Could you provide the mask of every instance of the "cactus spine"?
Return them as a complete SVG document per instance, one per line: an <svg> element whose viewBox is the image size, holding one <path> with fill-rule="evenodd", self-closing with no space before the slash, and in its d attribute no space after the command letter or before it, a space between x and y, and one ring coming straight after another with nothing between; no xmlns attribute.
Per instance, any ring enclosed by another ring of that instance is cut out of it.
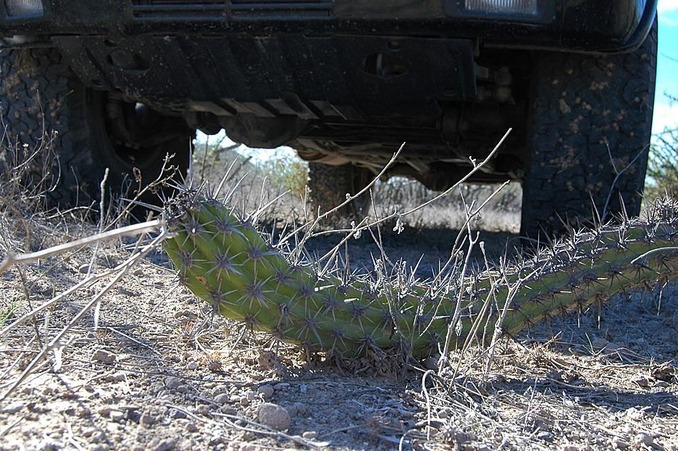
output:
<svg viewBox="0 0 678 451"><path fill-rule="evenodd" d="M637 285L664 279L678 280L678 253L676 249L676 223L666 221L595 233L573 246L541 258L550 261L543 273L539 264L526 264L502 272L497 280L486 275L467 282L464 299L433 296L431 287L423 286L405 287L395 281L386 281L376 286L359 279L346 284L337 276L318 277L311 266L292 265L280 252L269 246L252 224L240 220L232 210L213 199L204 198L194 193L187 193L166 209L167 226L172 235L163 245L185 284L196 296L210 303L224 316L243 322L253 329L270 332L280 340L300 344L312 350L324 350L348 357L358 355L371 348L388 349L399 348L415 357L424 357L437 351L452 321L451 347L461 346L470 335L477 335L486 341L492 336L502 309L510 301L501 326L501 332L513 334L530 325L556 315L583 309L620 291ZM487 309L486 299L492 300ZM647 252L663 248L661 252Z"/></svg>

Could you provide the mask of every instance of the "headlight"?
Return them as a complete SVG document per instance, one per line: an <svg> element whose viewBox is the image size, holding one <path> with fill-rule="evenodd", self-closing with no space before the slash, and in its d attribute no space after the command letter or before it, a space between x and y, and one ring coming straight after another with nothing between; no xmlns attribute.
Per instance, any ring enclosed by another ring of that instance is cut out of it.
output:
<svg viewBox="0 0 678 451"><path fill-rule="evenodd" d="M536 16L538 13L538 0L465 0L464 5L466 11L478 13L501 14L514 14L531 15Z"/></svg>
<svg viewBox="0 0 678 451"><path fill-rule="evenodd" d="M5 0L4 2L8 17L27 16L39 16L43 15L44 11L42 0Z"/></svg>

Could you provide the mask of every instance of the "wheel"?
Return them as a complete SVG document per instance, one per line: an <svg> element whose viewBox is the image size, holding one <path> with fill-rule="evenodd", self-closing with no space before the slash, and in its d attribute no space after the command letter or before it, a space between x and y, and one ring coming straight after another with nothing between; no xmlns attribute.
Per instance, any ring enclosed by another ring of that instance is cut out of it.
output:
<svg viewBox="0 0 678 451"><path fill-rule="evenodd" d="M310 193L310 201L313 212L322 214L331 210L346 201L347 194L353 196L369 185L374 176L369 169L349 164L338 166L332 166L319 163L310 162L308 186ZM341 218L350 219L362 219L368 214L370 203L369 193L366 193L337 211L331 217L337 219Z"/></svg>
<svg viewBox="0 0 678 451"><path fill-rule="evenodd" d="M657 34L656 23L644 44L632 53L604 56L556 53L538 53L534 66L531 109L529 113L527 163L524 177L521 234L532 238L557 235L567 229L566 224L576 226L601 220L606 221L624 212L631 216L639 215L650 142L656 66Z"/></svg>
<svg viewBox="0 0 678 451"><path fill-rule="evenodd" d="M101 182L108 167L109 173L105 182L110 194L134 197L139 190L154 181L161 173L167 155L174 155L168 164L173 165L178 178L187 174L193 133L180 118L167 117L117 95L87 88L74 77L56 49L39 49L0 50L0 72L2 87L0 98L0 111L5 133L3 147L16 154L11 159L4 155L4 166L23 162L32 154L23 182L27 187L41 181L48 189L47 195L50 204L65 207L90 204L101 197ZM152 204L159 204L158 191L146 193L140 200ZM11 166L2 170L12 170Z"/></svg>

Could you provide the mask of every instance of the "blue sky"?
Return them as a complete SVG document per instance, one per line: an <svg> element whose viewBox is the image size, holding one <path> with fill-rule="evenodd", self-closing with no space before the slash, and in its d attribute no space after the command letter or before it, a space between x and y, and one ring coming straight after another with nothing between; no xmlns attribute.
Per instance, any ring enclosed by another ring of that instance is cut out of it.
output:
<svg viewBox="0 0 678 451"><path fill-rule="evenodd" d="M678 0L659 0L659 46L657 66L657 87L656 91L653 130L657 133L667 127L678 128L678 103L672 105L665 94L670 94L678 98Z"/></svg>

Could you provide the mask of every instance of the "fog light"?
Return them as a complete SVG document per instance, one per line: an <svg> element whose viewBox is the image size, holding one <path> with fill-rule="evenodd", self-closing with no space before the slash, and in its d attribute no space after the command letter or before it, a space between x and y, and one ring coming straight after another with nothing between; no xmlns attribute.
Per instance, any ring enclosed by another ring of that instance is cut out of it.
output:
<svg viewBox="0 0 678 451"><path fill-rule="evenodd" d="M5 0L5 5L8 17L25 16L41 16L44 12L44 8L41 0Z"/></svg>
<svg viewBox="0 0 678 451"><path fill-rule="evenodd" d="M465 10L472 12L477 12L495 14L510 14L533 15L537 15L538 9L537 0L465 0Z"/></svg>

